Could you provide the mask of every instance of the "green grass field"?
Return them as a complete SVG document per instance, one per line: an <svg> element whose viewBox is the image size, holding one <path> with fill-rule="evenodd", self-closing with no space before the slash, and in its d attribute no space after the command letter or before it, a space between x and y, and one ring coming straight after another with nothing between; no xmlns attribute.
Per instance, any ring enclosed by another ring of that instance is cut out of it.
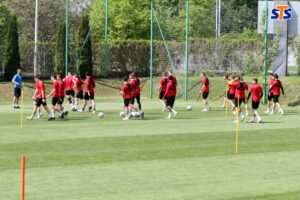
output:
<svg viewBox="0 0 300 200"><path fill-rule="evenodd" d="M300 107L289 108L285 107L286 115L263 116L263 124L240 123L240 152L235 154L235 130L234 117L230 114L226 121L224 109L215 107L210 113L201 113L201 103L194 101L190 102L178 101L175 106L179 113L178 118L173 120L166 120L167 113L162 113L158 101L143 99L145 115L145 120L122 121L118 114L121 109L121 100L100 98L96 101L99 109L105 112L105 119L100 119L94 114L70 113L69 119L49 122L46 118L32 121L25 120L21 130L20 125L20 112L11 108L11 103L2 101L0 107L0 200L15 200L20 198L20 161L22 153L27 155L26 197L30 200L126 200L151 200L155 199L164 200L170 199L187 200L211 200L216 199L229 200L289 200L300 199ZM24 106L24 116L30 115L32 103L27 100ZM193 105L193 112L186 111L186 105ZM219 106L220 102L213 105Z"/></svg>

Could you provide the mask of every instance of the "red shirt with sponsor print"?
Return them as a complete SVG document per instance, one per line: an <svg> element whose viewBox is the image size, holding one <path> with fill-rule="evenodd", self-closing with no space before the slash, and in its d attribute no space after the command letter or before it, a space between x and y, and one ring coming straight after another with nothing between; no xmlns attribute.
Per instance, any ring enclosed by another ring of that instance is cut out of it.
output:
<svg viewBox="0 0 300 200"><path fill-rule="evenodd" d="M68 90L73 90L74 86L73 76L68 76L64 79L65 85L65 89Z"/></svg>
<svg viewBox="0 0 300 200"><path fill-rule="evenodd" d="M171 81L169 81L167 85L166 91L165 94L166 97L171 97L176 96L177 91L176 87L176 83L175 83Z"/></svg>
<svg viewBox="0 0 300 200"><path fill-rule="evenodd" d="M262 95L263 91L262 87L258 84L253 84L252 86L251 84L250 91L252 95L252 101L255 102L260 102L261 98L261 93Z"/></svg>
<svg viewBox="0 0 300 200"><path fill-rule="evenodd" d="M162 92L165 92L167 88L168 80L167 78L162 78L160 81L160 88Z"/></svg>
<svg viewBox="0 0 300 200"><path fill-rule="evenodd" d="M52 97L59 97L60 96L59 89L59 84L57 80L54 80L52 85L52 89L55 89L55 91L52 95Z"/></svg>
<svg viewBox="0 0 300 200"><path fill-rule="evenodd" d="M77 78L76 78L75 82L77 91L79 92L83 91L83 85L84 83L81 79Z"/></svg>
<svg viewBox="0 0 300 200"><path fill-rule="evenodd" d="M235 98L244 99L245 97L245 91L248 90L248 85L245 83L241 81L237 82L234 83L235 93Z"/></svg>
<svg viewBox="0 0 300 200"><path fill-rule="evenodd" d="M202 85L203 89L202 87L202 92L207 93L209 93L209 79L207 77L203 77L202 80Z"/></svg>
<svg viewBox="0 0 300 200"><path fill-rule="evenodd" d="M128 84L123 84L122 89L121 89L123 94L123 98L128 100L129 99L133 98L132 97L132 91L131 86L128 82Z"/></svg>
<svg viewBox="0 0 300 200"><path fill-rule="evenodd" d="M130 82L130 83L132 90L133 94L132 92L133 97L136 97L137 93L137 83L135 79L131 79Z"/></svg>
<svg viewBox="0 0 300 200"><path fill-rule="evenodd" d="M272 92L275 96L279 96L281 93L281 89L282 85L281 81L277 80L274 80L272 83L271 88L272 86Z"/></svg>
<svg viewBox="0 0 300 200"><path fill-rule="evenodd" d="M85 90L86 94L87 92L94 93L95 83L94 79L92 78L87 78L85 81Z"/></svg>

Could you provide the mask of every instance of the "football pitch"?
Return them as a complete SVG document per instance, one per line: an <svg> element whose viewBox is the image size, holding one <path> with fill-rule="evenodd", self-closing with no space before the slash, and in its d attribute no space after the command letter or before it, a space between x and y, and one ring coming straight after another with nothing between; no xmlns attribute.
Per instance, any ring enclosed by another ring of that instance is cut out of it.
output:
<svg viewBox="0 0 300 200"><path fill-rule="evenodd" d="M300 199L300 108L285 108L286 115L281 117L277 114L270 116L263 115L263 124L247 123L250 117L246 118L245 122L240 124L239 153L235 153L235 136L236 126L233 122L235 119L230 111L226 120L224 109L216 107L209 113L201 112L202 106L201 102L191 102L177 101L175 107L178 112L177 119L170 120L165 118L168 113L163 113L158 101L144 99L143 103L145 115L145 119L141 120L122 121L119 115L122 105L122 101L104 100L97 100L97 108L105 113L105 117L101 120L95 114L71 112L66 120L47 121L46 115L42 120L28 121L25 117L30 115L32 108L32 102L25 102L23 128L20 128L20 111L12 109L9 103L0 102L0 200L15 200L20 198L20 161L22 153L27 155L26 187L26 197L30 200L126 200L166 200L170 199L187 200L213 200L217 199L228 200L262 200L266 199L277 200ZM186 111L187 105L193 105L193 111Z"/></svg>

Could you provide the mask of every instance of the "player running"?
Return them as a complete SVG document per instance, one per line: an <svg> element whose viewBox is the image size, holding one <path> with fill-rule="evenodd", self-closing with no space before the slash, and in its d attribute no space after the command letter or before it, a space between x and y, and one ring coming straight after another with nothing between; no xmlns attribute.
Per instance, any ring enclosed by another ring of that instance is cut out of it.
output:
<svg viewBox="0 0 300 200"><path fill-rule="evenodd" d="M166 99L164 99L165 93L167 88L168 80L168 75L165 71L162 75L162 77L160 81L159 94L159 98L161 103L163 107L162 111L164 112L166 109Z"/></svg>
<svg viewBox="0 0 300 200"><path fill-rule="evenodd" d="M278 74L274 74L273 76L274 78L274 82L273 80L270 90L269 88L269 92L272 91L273 93L273 100L274 104L272 108L272 110L270 114L272 115L274 111L275 107L279 108L278 109L278 113L281 115L284 115L284 112L279 102L279 98L281 94L281 90L282 92L282 94L285 95L284 92L284 91L281 81L280 82Z"/></svg>
<svg viewBox="0 0 300 200"><path fill-rule="evenodd" d="M72 72L68 72L67 78L66 76L64 80L63 78L63 81L65 85L65 94L67 97L68 102L73 112L74 110L75 112L75 105L74 107L75 102L74 100L75 94L74 89L75 83L73 75L70 73Z"/></svg>
<svg viewBox="0 0 300 200"><path fill-rule="evenodd" d="M30 117L29 117L26 119L32 120L36 114L36 113L38 114L37 119L41 119L41 115L40 112L37 111L40 110L41 105L43 105L44 108L48 114L49 118L49 120L53 120L51 113L47 106L46 99L45 85L44 84L37 75L34 77L35 83L35 91L32 97L32 98L35 102L35 106L33 111Z"/></svg>
<svg viewBox="0 0 300 200"><path fill-rule="evenodd" d="M124 107L126 116L122 119L125 120L129 120L131 117L130 108L129 108L131 100L132 100L132 94L133 90L132 92L131 84L129 82L129 78L127 77L126 76L123 80L124 82L122 87L121 90L120 94L123 96L124 103Z"/></svg>
<svg viewBox="0 0 300 200"><path fill-rule="evenodd" d="M14 90L13 107L14 109L18 109L20 108L19 105L19 99L21 95L22 91L22 82L21 69L17 69L17 73L13 76L12 81L13 84L14 82Z"/></svg>
<svg viewBox="0 0 300 200"><path fill-rule="evenodd" d="M227 96L228 100L232 105L232 110L236 109L235 108L235 88L234 84L236 81L234 76L232 75L230 79L232 79L227 83L228 87L228 92Z"/></svg>
<svg viewBox="0 0 300 200"><path fill-rule="evenodd" d="M246 112L245 116L248 116L248 102L246 98L244 103L245 109L245 114ZM248 93L248 88L249 88L247 83L243 80L243 77L241 77L241 81L244 83L245 89L245 98L246 96L247 91Z"/></svg>
<svg viewBox="0 0 300 200"><path fill-rule="evenodd" d="M135 103L135 99L137 99L137 82L135 78L133 73L132 72L129 76L129 82L131 86L132 92L132 97L129 108L130 112L132 112L132 109L136 110L141 117L144 118L144 114L139 108L134 105Z"/></svg>
<svg viewBox="0 0 300 200"><path fill-rule="evenodd" d="M256 78L252 80L252 85L251 85L249 93L247 98L248 102L252 94L252 106L253 116L249 122L251 122L251 123L255 122L255 118L257 118L257 123L263 122L258 112L259 104L260 106L260 101L263 96L263 91L262 86L258 84L258 79Z"/></svg>
<svg viewBox="0 0 300 200"><path fill-rule="evenodd" d="M238 123L238 119L241 119L241 121L244 121L245 117L240 106L241 106L241 103L245 103L246 99L245 96L245 92L247 85L242 81L241 80L240 76L236 76L235 81L234 83L230 84L231 85L234 87L235 91L235 101L234 99L235 105L235 109L234 114L239 116L239 118L235 121L233 122Z"/></svg>
<svg viewBox="0 0 300 200"><path fill-rule="evenodd" d="M63 118L67 117L68 113L68 111L64 109L63 105L65 96L65 85L61 77L62 76L58 74L57 76L56 76L59 88L59 99L58 104L62 113L60 117L60 118L64 119Z"/></svg>
<svg viewBox="0 0 300 200"><path fill-rule="evenodd" d="M84 80L83 82L77 74L74 74L75 86L77 91L75 100L74 109L76 111L78 107L78 102L79 98L81 100L83 100L83 88Z"/></svg>
<svg viewBox="0 0 300 200"><path fill-rule="evenodd" d="M171 119L173 117L174 119L177 115L177 112L173 109L176 97L177 89L176 83L173 76L169 76L168 79L169 79L168 82L165 94L163 98L166 99L166 106L169 111L170 111L168 117L166 118Z"/></svg>
<svg viewBox="0 0 300 200"><path fill-rule="evenodd" d="M51 120L55 120L55 111L59 112L61 116L65 117L64 116L64 113L62 111L60 105L59 107L60 96L60 91L58 80L57 82L56 77L55 75L51 75L52 86L52 90L47 97L53 96L52 97L52 105Z"/></svg>
<svg viewBox="0 0 300 200"><path fill-rule="evenodd" d="M80 112L84 112L85 109L87 105L87 103L90 99L92 104L92 105L88 107L89 111L93 110L93 113L96 113L96 107L94 98L94 94L95 82L93 78L90 73L91 72L86 72L86 78L84 82L85 87L85 91L83 103L82 109L78 110Z"/></svg>
<svg viewBox="0 0 300 200"><path fill-rule="evenodd" d="M206 112L207 112L211 110L212 106L210 105L208 101L209 91L209 79L207 77L205 72L202 72L201 75L202 83L202 87L200 91L200 95L201 93L202 95L204 105L204 109L201 111Z"/></svg>
<svg viewBox="0 0 300 200"><path fill-rule="evenodd" d="M224 98L223 103L221 107L224 108L225 108L227 103L228 97L228 84L230 80L229 76L227 75L225 75L224 78L226 86L226 93Z"/></svg>
<svg viewBox="0 0 300 200"><path fill-rule="evenodd" d="M267 102L267 108L265 112L267 114L271 113L270 112L271 104L274 94L273 96L273 91L271 90L268 91ZM270 89L272 85L274 80L274 76L273 73L270 73L269 76L270 76L269 81L269 89ZM272 106L273 108L274 106L274 101ZM274 112L272 111L271 111L272 114Z"/></svg>

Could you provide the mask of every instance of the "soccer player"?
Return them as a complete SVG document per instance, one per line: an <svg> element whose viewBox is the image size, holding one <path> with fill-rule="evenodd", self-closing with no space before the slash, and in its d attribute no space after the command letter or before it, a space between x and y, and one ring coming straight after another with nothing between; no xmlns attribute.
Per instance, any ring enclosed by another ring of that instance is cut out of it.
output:
<svg viewBox="0 0 300 200"><path fill-rule="evenodd" d="M56 76L59 88L59 99L58 104L60 108L61 112L62 113L60 117L63 119L63 118L67 117L68 113L69 112L65 110L63 106L65 95L65 85L61 77L62 76L58 74L57 76Z"/></svg>
<svg viewBox="0 0 300 200"><path fill-rule="evenodd" d="M245 114L246 112L245 116L248 116L248 102L246 98L244 104L245 108ZM246 96L247 91L248 93L248 85L243 79L243 77L241 77L241 81L244 83L245 89L245 98Z"/></svg>
<svg viewBox="0 0 300 200"><path fill-rule="evenodd" d="M95 102L94 98L94 94L95 82L90 72L86 72L86 78L84 82L85 88L85 92L84 96L83 105L81 110L77 110L80 112L84 112L85 109L87 105L87 103L90 99L91 100L92 106L88 108L90 112L93 108L93 113L96 113Z"/></svg>
<svg viewBox="0 0 300 200"><path fill-rule="evenodd" d="M163 107L163 111L162 109L163 113L166 109L166 99L164 99L165 94L168 82L168 75L165 71L162 75L162 77L160 81L159 94L159 98L161 103Z"/></svg>
<svg viewBox="0 0 300 200"><path fill-rule="evenodd" d="M205 72L202 72L201 75L202 83L202 87L200 91L200 94L202 94L203 101L204 105L204 109L201 111L206 112L210 110L211 110L212 106L210 105L208 101L209 91L209 79L207 77Z"/></svg>
<svg viewBox="0 0 300 200"><path fill-rule="evenodd" d="M232 75L230 79L231 79L231 80L227 82L228 88L228 92L227 97L232 106L232 110L236 109L235 108L235 101L234 103L235 97L235 89L234 84L236 81L235 82L235 77Z"/></svg>
<svg viewBox="0 0 300 200"><path fill-rule="evenodd" d="M133 73L132 73L135 80L136 80L136 84L137 88L136 91L137 89L136 94L136 98L138 105L139 109L142 110L141 99L141 84L140 80L134 71Z"/></svg>
<svg viewBox="0 0 300 200"><path fill-rule="evenodd" d="M39 111L41 107L42 104L44 108L48 114L49 118L49 120L53 120L51 113L47 106L46 99L45 86L43 82L42 82L38 76L36 76L34 77L35 81L35 91L32 97L32 98L35 102L35 106L31 116L26 119L32 120L36 113L38 114L37 119L41 119L41 115Z"/></svg>
<svg viewBox="0 0 300 200"><path fill-rule="evenodd" d="M235 114L239 117L236 121L233 122L238 123L238 120L240 117L241 121L244 121L245 117L240 106L241 106L241 103L245 103L246 99L245 96L245 92L247 85L242 81L241 80L240 76L236 76L235 81L233 84L233 85L235 89Z"/></svg>
<svg viewBox="0 0 300 200"><path fill-rule="evenodd" d="M71 72L68 72L68 74L63 81L65 85L65 93L67 97L68 102L73 112L74 110L75 112L74 103L75 105L74 99L75 95L74 88L75 83L73 75L72 76Z"/></svg>
<svg viewBox="0 0 300 200"><path fill-rule="evenodd" d="M273 91L271 90L268 91L267 102L267 108L265 112L265 113L269 114L270 112L271 102L272 102L273 98ZM274 80L273 73L269 73L269 89L270 89L272 85ZM273 101L273 106L271 107L274 107L274 103ZM272 114L274 112L272 111L271 111Z"/></svg>
<svg viewBox="0 0 300 200"><path fill-rule="evenodd" d="M126 115L123 119L124 120L129 120L131 116L130 110L129 106L132 99L132 91L133 93L131 86L131 84L129 82L129 78L127 77L126 76L123 80L124 82L120 92L123 97L124 101L124 107Z"/></svg>
<svg viewBox="0 0 300 200"><path fill-rule="evenodd" d="M13 84L14 82L14 93L13 104L13 108L17 109L21 108L19 106L19 99L21 95L22 91L22 82L21 69L17 69L17 73L13 76L12 81Z"/></svg>
<svg viewBox="0 0 300 200"><path fill-rule="evenodd" d="M75 82L75 86L77 91L75 101L74 109L77 110L78 106L78 102L79 98L81 100L83 100L83 85L84 83L77 74L74 74Z"/></svg>
<svg viewBox="0 0 300 200"><path fill-rule="evenodd" d="M173 83L175 83L177 87L177 79L175 75L173 75L173 70L171 67L168 72L168 76L170 77L171 75L173 78Z"/></svg>
<svg viewBox="0 0 300 200"><path fill-rule="evenodd" d="M132 112L132 109L136 110L138 113L142 118L144 117L144 113L139 109L139 107L134 106L135 102L135 100L137 97L137 82L135 78L133 73L132 72L129 76L129 82L131 86L132 92L132 98L130 104L130 112Z"/></svg>
<svg viewBox="0 0 300 200"><path fill-rule="evenodd" d="M269 92L272 91L273 93L273 100L274 104L272 110L270 114L274 114L273 113L276 106L278 108L278 112L279 114L284 115L284 112L279 102L279 98L282 90L282 94L285 95L284 92L283 86L280 80L279 81L279 77L278 74L274 74L273 76L274 78L274 82L273 80L270 90L269 88Z"/></svg>
<svg viewBox="0 0 300 200"><path fill-rule="evenodd" d="M224 108L226 107L228 96L228 84L230 80L229 76L227 75L225 75L224 78L226 86L226 96L224 98L223 103L221 107Z"/></svg>
<svg viewBox="0 0 300 200"><path fill-rule="evenodd" d="M62 112L61 107L59 105L60 97L60 93L59 89L60 91L58 80L57 82L56 77L55 75L51 75L52 86L52 90L49 94L48 97L52 96L52 110L51 117L53 121L55 118L55 111L59 112L62 115L60 116L64 116Z"/></svg>
<svg viewBox="0 0 300 200"><path fill-rule="evenodd" d="M166 99L166 106L169 111L168 119L169 118L170 120L173 116L174 119L177 115L177 113L174 109L174 105L176 97L177 89L176 83L173 76L169 76L168 79L169 79L166 90L165 94L163 98Z"/></svg>
<svg viewBox="0 0 300 200"><path fill-rule="evenodd" d="M258 112L259 104L260 106L260 101L263 96L263 91L262 86L258 84L258 79L256 78L252 80L252 85L251 85L249 93L247 98L248 102L252 94L252 106L253 116L249 122L251 122L251 123L255 121L255 118L257 118L257 123L263 122Z"/></svg>

